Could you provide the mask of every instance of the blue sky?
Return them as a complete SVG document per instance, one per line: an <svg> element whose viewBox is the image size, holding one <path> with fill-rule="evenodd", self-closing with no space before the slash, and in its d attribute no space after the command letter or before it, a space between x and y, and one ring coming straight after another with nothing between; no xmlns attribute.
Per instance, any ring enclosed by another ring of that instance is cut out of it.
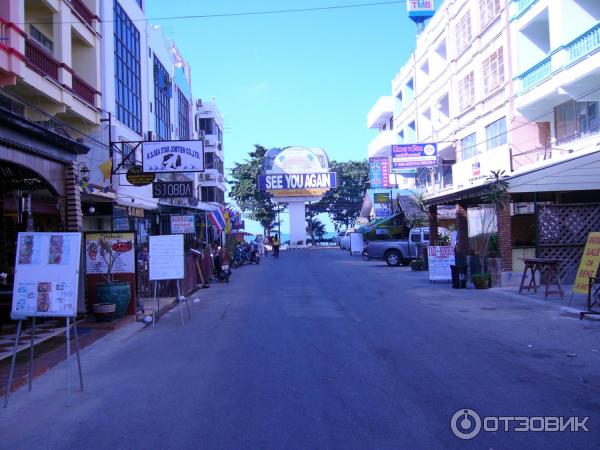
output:
<svg viewBox="0 0 600 450"><path fill-rule="evenodd" d="M376 133L366 128L366 115L381 95L390 95L392 78L409 56L415 44L416 28L407 16L405 2L396 4L324 11L255 16L175 20L151 20L151 24L160 25L167 36L174 39L182 54L192 67L192 86L194 97L209 99L214 96L225 118L224 148L226 169L244 160L255 143L271 148L293 145L322 148L335 160L366 159L368 143ZM201 2L186 0L146 0L146 13L149 18L202 14L231 13L344 5L368 2L368 0L300 0L288 1L258 0L251 2L239 0L222 0L218 2Z"/></svg>

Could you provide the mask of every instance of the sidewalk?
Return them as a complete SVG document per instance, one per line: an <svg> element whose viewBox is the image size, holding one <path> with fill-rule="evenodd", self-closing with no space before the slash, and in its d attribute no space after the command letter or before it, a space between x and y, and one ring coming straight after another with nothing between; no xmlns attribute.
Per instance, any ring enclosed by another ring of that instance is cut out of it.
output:
<svg viewBox="0 0 600 450"><path fill-rule="evenodd" d="M66 359L66 340L64 319L56 320L46 320L42 322L38 320L36 330L32 379L38 377ZM136 326L134 333L148 326L139 321L143 316L126 316L111 322L98 323L92 315L90 317L77 322L80 350L103 338L108 334L129 325ZM15 323L3 325L3 329L0 333L0 397L5 396L14 344L16 337L16 321ZM13 391L28 383L29 373L29 345L31 337L31 321L26 321L20 339L19 350L17 354L12 390ZM177 305L176 297L160 298L160 305L159 314L162 315ZM146 314L156 310L157 304L156 300L151 298L140 299L143 303ZM75 352L73 337L71 335L71 351Z"/></svg>

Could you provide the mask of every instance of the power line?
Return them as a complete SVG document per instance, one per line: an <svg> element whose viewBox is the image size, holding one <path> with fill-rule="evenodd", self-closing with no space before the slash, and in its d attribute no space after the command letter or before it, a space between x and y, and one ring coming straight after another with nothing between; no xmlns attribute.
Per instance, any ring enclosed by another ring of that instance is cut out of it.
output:
<svg viewBox="0 0 600 450"><path fill-rule="evenodd" d="M136 19L129 19L134 22L155 21L190 20L193 19L203 19L252 16L287 14L327 11L388 5L406 3L408 0L396 0L392 1L386 1L363 3L340 5L333 5L317 7L271 10L235 12L227 13L203 14L193 15L171 16ZM17 23L18 25L33 24L69 24L80 23L80 21L72 21L68 22L25 22ZM116 22L115 20L104 20L101 22L108 23Z"/></svg>

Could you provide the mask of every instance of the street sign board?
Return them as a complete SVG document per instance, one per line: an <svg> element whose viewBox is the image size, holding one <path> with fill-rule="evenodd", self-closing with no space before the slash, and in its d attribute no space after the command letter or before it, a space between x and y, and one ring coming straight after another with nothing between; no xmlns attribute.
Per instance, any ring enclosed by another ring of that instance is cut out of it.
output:
<svg viewBox="0 0 600 450"><path fill-rule="evenodd" d="M389 179L390 171L390 162L388 157L375 157L369 158L370 180L370 188L389 188L391 187Z"/></svg>
<svg viewBox="0 0 600 450"><path fill-rule="evenodd" d="M189 198L193 197L193 181L161 181L152 183L152 194L153 198Z"/></svg>
<svg viewBox="0 0 600 450"><path fill-rule="evenodd" d="M163 173L186 172L200 172L204 171L204 150L203 141L197 140L190 140L186 141L146 141L142 143L143 165L143 172Z"/></svg>
<svg viewBox="0 0 600 450"><path fill-rule="evenodd" d="M392 145L392 164L391 171L395 173L406 169L424 167L434 167L437 163L437 145L434 143L423 143L421 144Z"/></svg>
<svg viewBox="0 0 600 450"><path fill-rule="evenodd" d="M430 281L451 281L451 270L450 266L455 264L455 257L453 247L449 246L427 246L428 255L429 275Z"/></svg>
<svg viewBox="0 0 600 450"><path fill-rule="evenodd" d="M174 280L183 279L185 274L184 263L184 241L183 234L168 235L149 236L149 280L153 281L158 280Z"/></svg>
<svg viewBox="0 0 600 450"><path fill-rule="evenodd" d="M577 273L573 288L573 292L584 294L588 294L589 282L589 278L596 276L600 262L600 232L590 232L588 237Z"/></svg>
<svg viewBox="0 0 600 450"><path fill-rule="evenodd" d="M142 167L138 166L133 166L126 172L126 180L131 184L138 187L145 186L151 184L155 179L155 173L147 173L143 171Z"/></svg>

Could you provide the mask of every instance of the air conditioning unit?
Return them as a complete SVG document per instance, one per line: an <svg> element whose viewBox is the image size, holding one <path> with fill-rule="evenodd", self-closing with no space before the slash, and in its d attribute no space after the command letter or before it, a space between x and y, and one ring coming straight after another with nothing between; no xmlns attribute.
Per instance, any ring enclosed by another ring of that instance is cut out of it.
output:
<svg viewBox="0 0 600 450"><path fill-rule="evenodd" d="M207 173L204 174L204 178L206 181L210 181L214 180L214 178L213 174Z"/></svg>
<svg viewBox="0 0 600 450"><path fill-rule="evenodd" d="M203 140L204 138L205 140L205 134L204 130L200 130L199 133L199 139Z"/></svg>
<svg viewBox="0 0 600 450"><path fill-rule="evenodd" d="M224 180L224 177L221 175L218 176L218 181L221 182L225 181Z"/></svg>
<svg viewBox="0 0 600 450"><path fill-rule="evenodd" d="M199 173L198 176L198 181L204 181L205 179L205 174L203 173Z"/></svg>

